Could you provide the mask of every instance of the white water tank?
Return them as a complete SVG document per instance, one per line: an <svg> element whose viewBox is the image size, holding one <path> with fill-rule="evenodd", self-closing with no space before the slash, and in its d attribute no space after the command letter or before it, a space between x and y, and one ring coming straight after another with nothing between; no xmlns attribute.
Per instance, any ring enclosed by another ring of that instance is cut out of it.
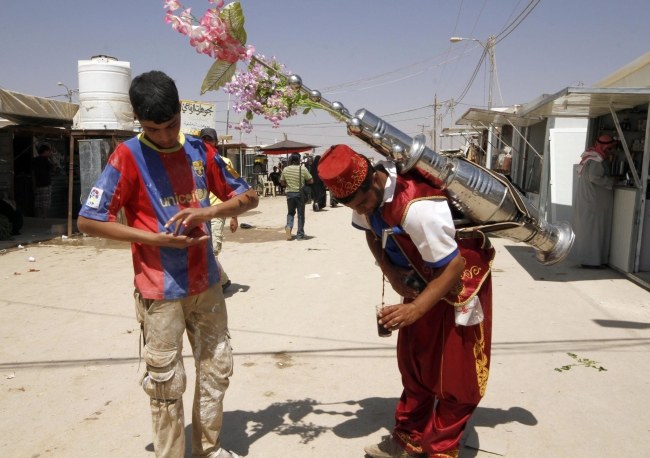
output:
<svg viewBox="0 0 650 458"><path fill-rule="evenodd" d="M75 128L82 129L110 129L133 130L133 113L128 96L128 92L131 82L131 70L129 62L120 61L111 56L97 55L88 60L78 60L79 98L79 110L75 120Z"/></svg>

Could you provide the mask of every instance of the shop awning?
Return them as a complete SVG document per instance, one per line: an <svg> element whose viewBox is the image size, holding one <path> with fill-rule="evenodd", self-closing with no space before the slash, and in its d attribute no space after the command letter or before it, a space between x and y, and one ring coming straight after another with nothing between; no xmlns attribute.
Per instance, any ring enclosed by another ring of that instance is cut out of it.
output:
<svg viewBox="0 0 650 458"><path fill-rule="evenodd" d="M528 117L587 117L591 118L610 113L610 106L615 111L632 108L639 105L650 103L650 87L643 87L631 88L627 87L611 88L598 88L568 87L554 94L543 96L523 106L519 113L523 116Z"/></svg>
<svg viewBox="0 0 650 458"><path fill-rule="evenodd" d="M70 127L73 123L73 118L80 107L76 104L58 101L46 98L29 95L11 91L0 89L0 117L5 118L18 124L41 125L47 126Z"/></svg>
<svg viewBox="0 0 650 458"><path fill-rule="evenodd" d="M467 127L465 128L443 128L440 135L441 137L462 136L477 136L486 128Z"/></svg>
<svg viewBox="0 0 650 458"><path fill-rule="evenodd" d="M285 140L269 145L259 148L262 153L269 155L277 155L297 153L308 151L313 149L318 146L290 140L285 138Z"/></svg>
<svg viewBox="0 0 650 458"><path fill-rule="evenodd" d="M509 112L472 108L465 112L461 118L456 121L456 125L467 125L486 128L490 125L513 125L517 127L526 127L539 122L543 119L538 116L526 116Z"/></svg>

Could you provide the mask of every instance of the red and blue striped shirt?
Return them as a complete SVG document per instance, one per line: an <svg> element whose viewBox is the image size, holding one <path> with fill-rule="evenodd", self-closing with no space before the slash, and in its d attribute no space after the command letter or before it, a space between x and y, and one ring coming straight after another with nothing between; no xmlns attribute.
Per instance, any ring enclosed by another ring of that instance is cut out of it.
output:
<svg viewBox="0 0 650 458"><path fill-rule="evenodd" d="M94 220L115 222L119 211L123 208L129 226L151 232L165 232L165 223L181 209L189 207L206 207L210 205L209 197L210 191L224 201L249 189L249 185L235 173L231 173L223 160L212 147L207 148L201 139L179 134L179 147L162 151L144 138L142 134L119 145L109 158L106 166L78 215ZM135 276L135 285L145 299L177 299L201 293L219 281L219 270L209 241L183 249L163 247L132 243L132 254ZM206 234L210 234L209 227L201 227Z"/></svg>

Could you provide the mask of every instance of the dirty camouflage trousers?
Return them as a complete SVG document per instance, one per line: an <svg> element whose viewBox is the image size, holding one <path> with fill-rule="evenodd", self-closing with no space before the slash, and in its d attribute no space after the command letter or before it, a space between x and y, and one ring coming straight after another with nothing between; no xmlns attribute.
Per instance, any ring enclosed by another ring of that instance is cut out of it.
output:
<svg viewBox="0 0 650 458"><path fill-rule="evenodd" d="M227 325L227 313L221 286L217 283L203 293L177 300L155 300L142 298L136 289L135 295L137 320L142 324L144 341L143 356L146 363L146 371L141 380L142 387L150 398L156 457L183 457L185 448L184 418L182 396L186 387L186 376L182 356L183 334L186 330L195 362L196 378L192 416L192 455L203 457L217 456L220 448L220 434L223 416L223 397L228 386L233 367L232 353Z"/></svg>

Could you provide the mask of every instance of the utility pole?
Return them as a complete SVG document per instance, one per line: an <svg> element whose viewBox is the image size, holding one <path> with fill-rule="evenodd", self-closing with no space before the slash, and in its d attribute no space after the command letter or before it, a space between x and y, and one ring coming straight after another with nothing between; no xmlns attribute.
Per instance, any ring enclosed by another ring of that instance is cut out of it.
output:
<svg viewBox="0 0 650 458"><path fill-rule="evenodd" d="M431 140L432 150L435 152L437 148L436 142L437 136L437 110L438 106L437 99L437 93L434 94L433 115L433 127L431 136Z"/></svg>
<svg viewBox="0 0 650 458"><path fill-rule="evenodd" d="M492 109L493 101L493 91L495 71L495 54L496 36L490 35L483 46L484 46L488 53L489 61L489 69L488 106L488 110Z"/></svg>
<svg viewBox="0 0 650 458"><path fill-rule="evenodd" d="M419 128L420 126L422 130L422 134L424 137L425 133L425 128L427 127L429 127L423 124L418 124ZM426 145L426 136L425 138L425 147Z"/></svg>

